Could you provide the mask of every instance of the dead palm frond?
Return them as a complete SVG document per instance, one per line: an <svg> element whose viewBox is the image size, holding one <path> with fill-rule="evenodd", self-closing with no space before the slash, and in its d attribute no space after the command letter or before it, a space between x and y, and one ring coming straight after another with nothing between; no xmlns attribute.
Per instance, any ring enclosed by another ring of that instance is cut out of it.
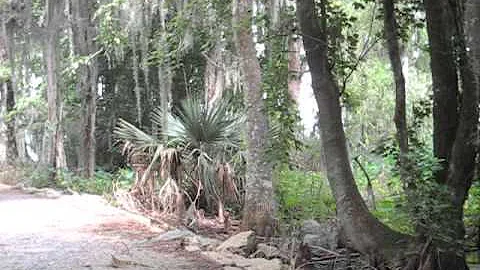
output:
<svg viewBox="0 0 480 270"><path fill-rule="evenodd" d="M229 163L218 163L217 166L216 176L217 180L217 185L222 197L224 198L225 202L231 201L234 202L239 202L239 193L237 185L235 183L235 176L234 171L232 167Z"/></svg>
<svg viewBox="0 0 480 270"><path fill-rule="evenodd" d="M171 178L167 178L165 182L160 189L158 193L159 201L160 205L164 212L171 213L172 213L179 209L176 209L178 198L178 196L183 196L183 192L181 192L181 188L175 180Z"/></svg>
<svg viewBox="0 0 480 270"><path fill-rule="evenodd" d="M148 178L153 168L158 168L161 178L166 181L159 192L160 204L165 208L173 207L176 196L183 193L179 191L182 185L183 171L187 171L192 184L203 189L207 202L213 198L222 198L217 200L224 201L223 196L237 194L234 175L231 167L226 167L240 148L240 128L244 118L230 111L231 105L229 100L218 100L213 106L209 106L197 99L187 99L181 103L178 113L168 113L167 127L162 127L162 113L159 109L153 110L151 121L162 128L160 136L168 138L164 145L160 139L144 132L128 122L121 120L114 131L118 139L122 140L130 151L136 152L149 153L151 157L150 164L143 175L142 183ZM219 174L219 164L222 164L222 172Z"/></svg>
<svg viewBox="0 0 480 270"><path fill-rule="evenodd" d="M198 99L188 99L183 101L177 114L170 114L168 120L168 127L165 131L168 138L168 145L173 146L181 150L184 162L189 164L191 180L197 182L196 187L201 186L207 197L212 198L223 196L223 186L225 181L231 181L228 185L231 191L235 185L235 180L233 177L227 178L222 178L219 183L218 164L227 164L238 151L240 147L241 137L241 126L243 123L243 117L236 114L230 110L231 104L228 99L219 100L213 106L209 106ZM155 110L152 116L152 121L157 124L161 124L161 118L162 114L160 110Z"/></svg>

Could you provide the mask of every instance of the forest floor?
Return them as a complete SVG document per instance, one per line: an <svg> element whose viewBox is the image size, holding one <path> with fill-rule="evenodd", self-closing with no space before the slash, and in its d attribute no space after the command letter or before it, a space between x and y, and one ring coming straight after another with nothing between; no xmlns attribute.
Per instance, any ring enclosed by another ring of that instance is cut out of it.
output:
<svg viewBox="0 0 480 270"><path fill-rule="evenodd" d="M108 205L101 197L92 195L62 195L58 193L30 194L20 189L0 184L0 269L17 270L35 270L98 269L109 269L113 267L125 269L167 269L172 270L191 269L221 269L223 268L194 253L189 253L168 245L155 245L147 241L163 232L150 226L148 220Z"/></svg>

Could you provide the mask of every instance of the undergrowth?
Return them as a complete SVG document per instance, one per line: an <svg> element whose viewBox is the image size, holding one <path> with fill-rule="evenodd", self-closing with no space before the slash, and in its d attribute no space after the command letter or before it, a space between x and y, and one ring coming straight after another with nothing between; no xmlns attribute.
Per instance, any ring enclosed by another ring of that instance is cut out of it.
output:
<svg viewBox="0 0 480 270"><path fill-rule="evenodd" d="M69 190L80 193L85 193L99 195L112 195L115 189L127 189L132 185L135 175L131 169L120 169L113 173L108 172L101 170L97 170L94 177L90 179L85 178L78 175L71 171L59 171L57 174L57 178L53 184L50 180L51 170L43 167L28 168L24 168L25 174L25 181L27 185L38 188L43 188L50 187L63 190Z"/></svg>
<svg viewBox="0 0 480 270"><path fill-rule="evenodd" d="M284 222L293 225L307 219L311 219L322 220L335 215L335 201L332 195L326 178L318 172L304 172L296 170L283 169L276 172L275 177L275 181L276 195L278 203L278 214L280 219Z"/></svg>

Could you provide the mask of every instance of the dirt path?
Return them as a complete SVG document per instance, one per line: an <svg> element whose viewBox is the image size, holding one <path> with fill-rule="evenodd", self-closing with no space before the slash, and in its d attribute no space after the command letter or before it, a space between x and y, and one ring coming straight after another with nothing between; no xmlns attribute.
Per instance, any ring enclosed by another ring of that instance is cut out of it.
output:
<svg viewBox="0 0 480 270"><path fill-rule="evenodd" d="M100 197L89 195L70 195L56 196L32 195L0 184L0 269L13 270L36 270L51 269L55 270L78 269L113 269L111 254L122 260L142 264L146 266L120 264L121 268L128 269L166 269L173 270L190 269L221 269L201 258L174 251L169 253L166 248L157 249L145 245L145 239L159 234L159 232L152 231L141 218L110 206L106 205Z"/></svg>

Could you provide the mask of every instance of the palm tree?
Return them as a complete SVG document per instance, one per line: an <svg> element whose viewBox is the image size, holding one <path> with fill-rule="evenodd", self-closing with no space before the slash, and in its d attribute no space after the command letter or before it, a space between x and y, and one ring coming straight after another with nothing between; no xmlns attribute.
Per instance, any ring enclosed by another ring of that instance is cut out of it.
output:
<svg viewBox="0 0 480 270"><path fill-rule="evenodd" d="M222 99L210 106L196 98L184 100L176 113L168 113L168 125L158 134L148 134L121 118L115 130L116 137L124 143L130 154L148 156L148 167L142 172L142 176L136 182L136 186L153 193L151 187L153 182L152 171L158 171L161 179L165 181L157 194L161 205L164 210L179 209L178 202L179 197L183 197L183 193L188 195L194 207L202 196L210 210L212 205L216 204L218 208L219 219L223 219L223 204L228 197L238 199L238 193L235 183L233 160L238 157L241 139L239 130L244 118L230 109L232 108L230 99ZM162 112L159 108L152 111L151 120L158 126L162 125ZM166 143L162 143L161 137L167 137ZM152 199L152 204L156 200Z"/></svg>

